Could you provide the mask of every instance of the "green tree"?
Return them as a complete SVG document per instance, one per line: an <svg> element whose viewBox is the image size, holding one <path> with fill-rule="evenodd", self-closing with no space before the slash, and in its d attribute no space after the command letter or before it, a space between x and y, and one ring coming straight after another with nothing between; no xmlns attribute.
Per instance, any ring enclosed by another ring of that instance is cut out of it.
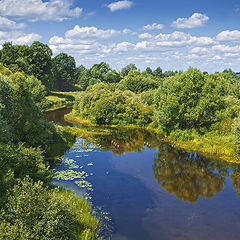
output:
<svg viewBox="0 0 240 240"><path fill-rule="evenodd" d="M28 56L29 65L27 74L28 73L29 75L33 75L42 82L42 83L48 90L52 89L54 80L52 68L52 62L51 55L52 57L52 52L48 45L42 43L35 40L29 48L30 52L30 56Z"/></svg>
<svg viewBox="0 0 240 240"><path fill-rule="evenodd" d="M119 74L116 70L112 70L112 71L106 73L103 77L103 81L109 83L116 83L120 82L120 81L122 78L120 74L120 72Z"/></svg>
<svg viewBox="0 0 240 240"><path fill-rule="evenodd" d="M120 86L124 87L122 88L128 90L129 90L135 93L140 93L147 90L157 88L157 82L149 75L145 76L138 71L130 71L127 76L124 77L120 82Z"/></svg>
<svg viewBox="0 0 240 240"><path fill-rule="evenodd" d="M220 121L224 118L229 117L225 111L228 106L225 100L226 96L230 93L231 79L229 75L219 74L204 75L198 69L190 68L185 72L179 72L173 77L165 79L155 95L156 111L156 115L160 125L164 127L170 131L175 128L186 129L205 127L209 128L214 122Z"/></svg>
<svg viewBox="0 0 240 240"><path fill-rule="evenodd" d="M147 67L145 71L146 71L146 73L153 75L153 72L151 68L149 67Z"/></svg>
<svg viewBox="0 0 240 240"><path fill-rule="evenodd" d="M163 77L163 75L161 67L156 68L153 72L153 75L157 77L161 77L159 78Z"/></svg>
<svg viewBox="0 0 240 240"><path fill-rule="evenodd" d="M1 51L1 62L12 71L15 72L22 71L28 75L32 75L41 81L45 86L48 90L52 88L53 84L52 61L51 57L52 55L51 49L45 44L35 41L30 47L26 45L13 45L9 42L5 43Z"/></svg>
<svg viewBox="0 0 240 240"><path fill-rule="evenodd" d="M14 85L10 78L6 76L3 76L0 72L0 116L4 118L2 119L8 120L10 112L12 111L14 103Z"/></svg>
<svg viewBox="0 0 240 240"><path fill-rule="evenodd" d="M130 64L125 67L121 69L121 74L123 77L127 76L130 71L136 71L137 69L136 65L131 63L132 64Z"/></svg>
<svg viewBox="0 0 240 240"><path fill-rule="evenodd" d="M59 90L68 91L66 90L71 90L73 85L75 81L75 69L76 71L75 65L75 61L73 57L69 56L65 53L61 53L54 57L53 60L54 66L55 84L55 88Z"/></svg>

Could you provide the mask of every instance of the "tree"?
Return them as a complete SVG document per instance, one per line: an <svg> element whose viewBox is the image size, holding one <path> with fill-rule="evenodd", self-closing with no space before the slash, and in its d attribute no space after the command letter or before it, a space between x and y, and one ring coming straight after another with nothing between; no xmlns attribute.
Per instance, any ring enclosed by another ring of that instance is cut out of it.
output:
<svg viewBox="0 0 240 240"><path fill-rule="evenodd" d="M25 73L28 75L32 75L41 81L45 86L47 90L51 89L53 85L52 61L51 56L52 56L52 52L48 45L35 41L30 47L26 45L13 45L9 42L5 43L1 51L1 60L4 66L8 67L11 71L16 72L20 71Z"/></svg>
<svg viewBox="0 0 240 240"><path fill-rule="evenodd" d="M100 79L98 80L102 81L104 80L104 75L108 73L108 72L112 70L111 69L107 63L103 62L102 62L98 64L95 64L89 69L91 74L91 77L96 79Z"/></svg>
<svg viewBox="0 0 240 240"><path fill-rule="evenodd" d="M71 56L69 56L65 53L60 53L60 54L53 58L54 67L55 83L55 87L56 89L65 91L71 89L75 81L75 69L76 71L75 65L75 61L73 57Z"/></svg>
<svg viewBox="0 0 240 240"><path fill-rule="evenodd" d="M53 81L54 79L52 69L52 62L51 55L52 57L52 52L48 45L37 41L36 41L32 43L32 44L29 48L30 52L30 56L28 56L29 66L28 72L26 72L30 75L33 75L42 82L42 84L48 89L46 90L52 89L53 85Z"/></svg>
<svg viewBox="0 0 240 240"><path fill-rule="evenodd" d="M0 116L4 118L2 119L8 120L9 115L11 112L13 108L14 102L14 85L10 78L6 76L3 76L0 72Z"/></svg>
<svg viewBox="0 0 240 240"><path fill-rule="evenodd" d="M123 89L132 91L132 92L136 93L140 93L147 90L157 88L157 82L149 75L145 76L138 71L134 70L135 71L130 71L127 76L126 76L120 81L119 85L123 87Z"/></svg>
<svg viewBox="0 0 240 240"><path fill-rule="evenodd" d="M162 69L160 67L156 68L153 72L153 75L157 77L161 77L160 78L163 76Z"/></svg>
<svg viewBox="0 0 240 240"><path fill-rule="evenodd" d="M126 67L122 68L121 73L121 74L123 77L127 76L130 71L136 71L137 69L136 65L131 63L132 64L127 65Z"/></svg>
<svg viewBox="0 0 240 240"><path fill-rule="evenodd" d="M159 124L167 130L170 131L175 128L184 129L188 129L204 127L209 128L212 124L225 118L228 113L225 110L227 106L225 98L230 92L231 79L229 75L219 74L204 75L198 69L190 68L185 72L180 72L170 78L165 79L155 95L156 114Z"/></svg>
<svg viewBox="0 0 240 240"><path fill-rule="evenodd" d="M115 70L111 70L113 71L108 72L103 76L104 82L111 83L116 83L120 82L121 78L122 80L120 73L119 73Z"/></svg>
<svg viewBox="0 0 240 240"><path fill-rule="evenodd" d="M147 67L145 71L146 71L146 73L153 75L153 72L151 68L149 67Z"/></svg>

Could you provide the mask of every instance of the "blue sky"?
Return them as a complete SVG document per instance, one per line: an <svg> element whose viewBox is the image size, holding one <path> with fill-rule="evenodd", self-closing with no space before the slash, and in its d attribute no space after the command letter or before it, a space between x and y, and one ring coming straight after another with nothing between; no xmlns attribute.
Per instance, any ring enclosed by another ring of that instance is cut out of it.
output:
<svg viewBox="0 0 240 240"><path fill-rule="evenodd" d="M36 40L48 44L52 49L54 56L62 52L66 52L75 58L77 66L82 65L89 67L95 63L105 61L113 68L118 70L130 63L134 63L142 70L149 66L154 69L159 66L164 70L185 70L190 66L198 68L203 71L213 72L231 68L235 71L240 72L240 0L183 0L132 0L113 1L107 0L47 0L0 0L0 45L7 41L11 41L15 44L30 44Z"/></svg>

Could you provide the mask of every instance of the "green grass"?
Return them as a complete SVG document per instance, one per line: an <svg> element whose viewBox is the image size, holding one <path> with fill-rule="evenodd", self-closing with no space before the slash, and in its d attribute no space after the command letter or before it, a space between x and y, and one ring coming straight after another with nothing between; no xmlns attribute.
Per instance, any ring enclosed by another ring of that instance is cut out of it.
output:
<svg viewBox="0 0 240 240"><path fill-rule="evenodd" d="M64 202L68 207L68 211L75 217L75 219L78 223L77 235L79 240L82 239L91 240L96 239L100 229L100 225L99 220L95 215L95 214L92 209L91 204L82 198L75 195L70 191L68 190L63 190L59 192L54 192L54 194L60 195Z"/></svg>
<svg viewBox="0 0 240 240"><path fill-rule="evenodd" d="M79 93L80 92L61 92L51 91L49 95L46 98L48 102L47 111L50 111L60 109L66 107L72 107L75 101L75 99Z"/></svg>
<svg viewBox="0 0 240 240"><path fill-rule="evenodd" d="M171 139L167 138L166 141L176 140L176 146L178 146L190 152L198 152L210 157L215 156L225 161L230 162L234 162L239 163L240 161L239 155L236 153L236 149L234 147L233 135L229 134L230 135L215 135L211 132L203 136L194 138L193 140L185 140L187 141Z"/></svg>

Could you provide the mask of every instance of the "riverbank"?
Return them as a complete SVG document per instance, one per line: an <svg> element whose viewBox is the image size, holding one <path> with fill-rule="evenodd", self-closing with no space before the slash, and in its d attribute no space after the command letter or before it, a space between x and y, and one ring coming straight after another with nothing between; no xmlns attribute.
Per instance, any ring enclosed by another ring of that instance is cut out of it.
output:
<svg viewBox="0 0 240 240"><path fill-rule="evenodd" d="M63 92L51 91L48 96L46 96L47 103L47 107L46 112L63 109L64 108L68 108L72 107L75 101L76 97L79 93L79 91L73 92Z"/></svg>
<svg viewBox="0 0 240 240"><path fill-rule="evenodd" d="M234 140L232 134L228 133L228 135L219 135L214 132L210 132L206 134L201 136L197 136L192 140L182 141L178 139L163 135L163 132L157 129L150 126L143 129L151 131L163 136L164 141L167 142L174 143L173 146L181 148L188 152L197 152L209 157L216 157L227 162L240 163L240 158L235 149L234 148ZM74 110L68 114L64 116L65 121L76 124L79 124L85 127L100 127L101 125L94 124L88 119L84 119L82 116L76 115ZM73 131L76 136L81 136L86 137L90 135L97 134L102 134L102 132L95 132L89 131L85 129L75 129L71 131ZM142 128L138 126L134 125L123 126L113 125L105 125L105 127L109 127L113 128L117 127L130 128ZM108 134L107 132L104 134Z"/></svg>

